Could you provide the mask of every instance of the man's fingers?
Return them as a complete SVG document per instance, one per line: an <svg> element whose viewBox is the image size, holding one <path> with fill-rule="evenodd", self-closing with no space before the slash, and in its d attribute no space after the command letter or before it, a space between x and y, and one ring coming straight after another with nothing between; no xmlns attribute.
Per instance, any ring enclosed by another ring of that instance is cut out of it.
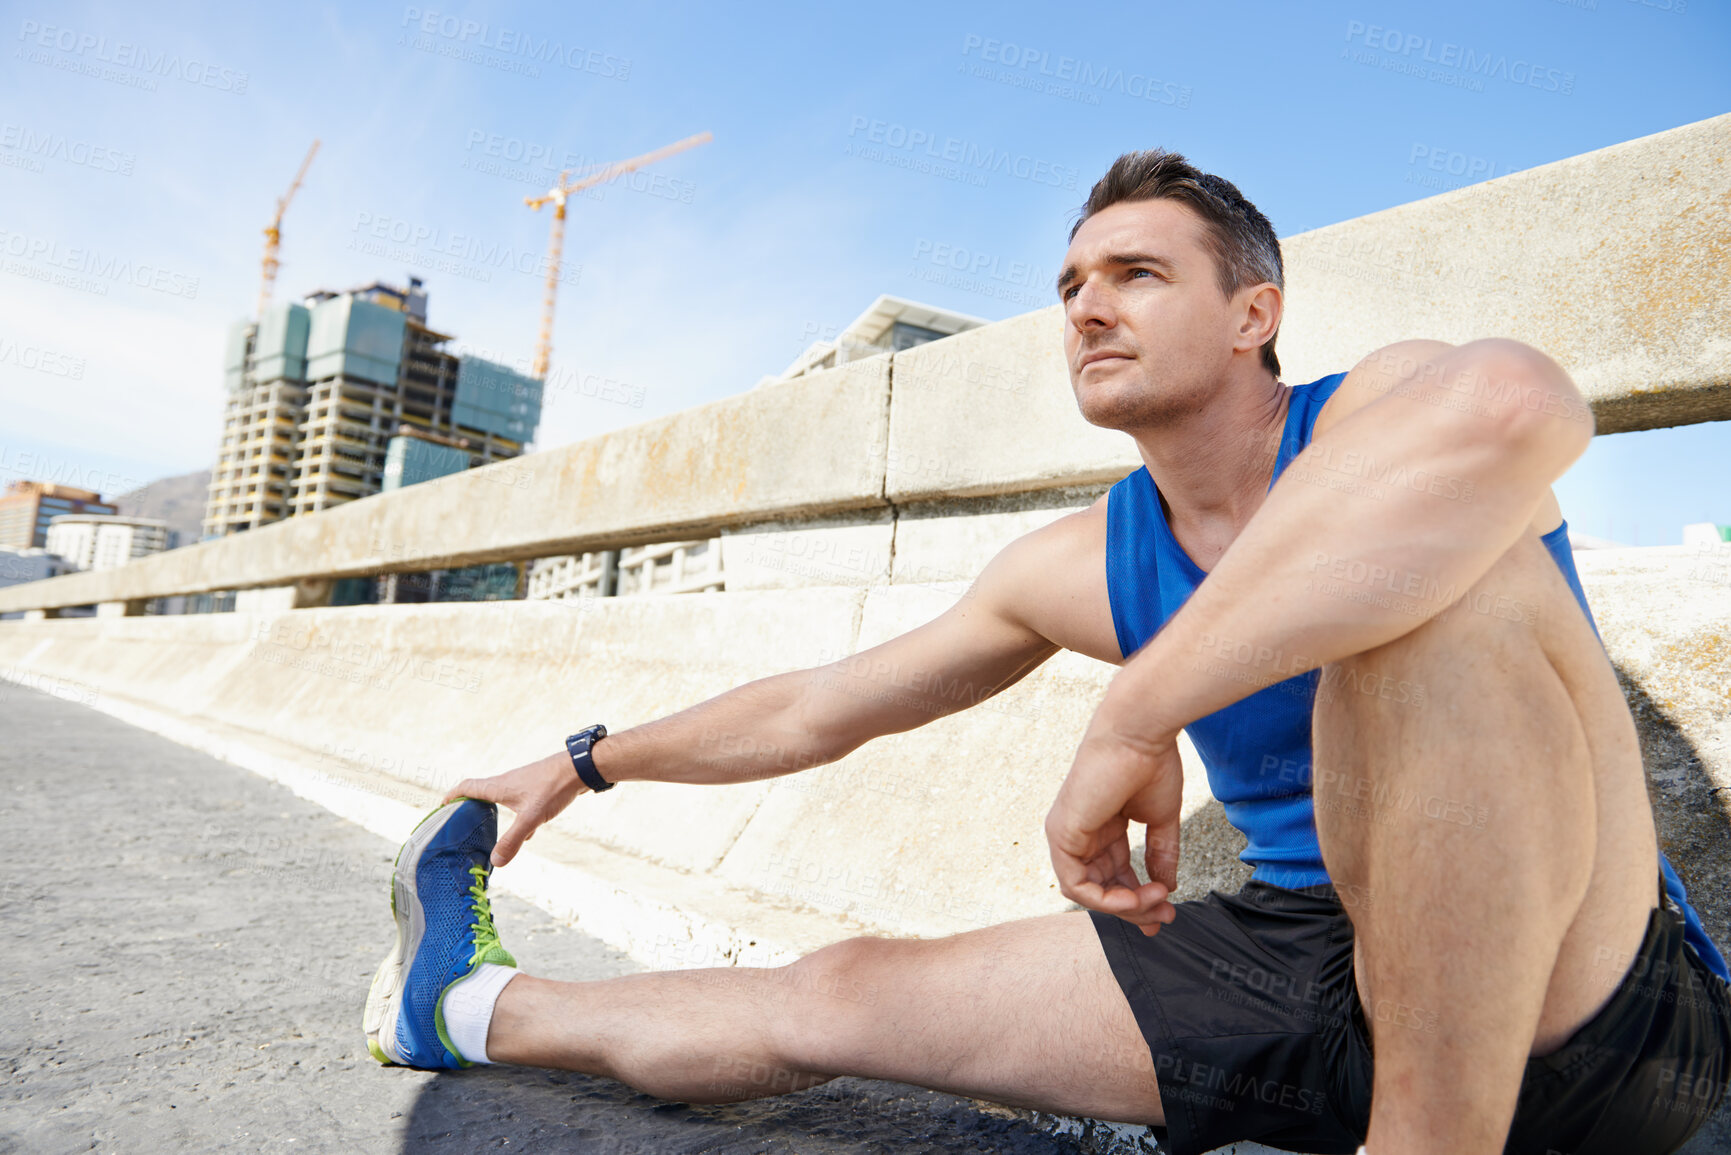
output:
<svg viewBox="0 0 1731 1155"><path fill-rule="evenodd" d="M1121 887L1084 889L1071 897L1085 908L1122 919L1143 929L1145 933L1151 934L1175 917L1176 911L1170 902L1166 901L1167 893L1162 884L1149 884L1136 890Z"/></svg>
<svg viewBox="0 0 1731 1155"><path fill-rule="evenodd" d="M1176 917L1176 909L1174 905L1168 902L1159 904L1150 912L1148 918L1137 923L1145 937L1151 937L1159 931L1162 927L1171 923Z"/></svg>
<svg viewBox="0 0 1731 1155"><path fill-rule="evenodd" d="M497 778L480 779L470 778L461 781L448 792L441 801L441 806L461 798L470 798L482 801L499 802L503 800L498 794Z"/></svg>
<svg viewBox="0 0 1731 1155"><path fill-rule="evenodd" d="M1053 854L1062 894L1087 909L1125 918L1138 924L1166 903L1171 889L1162 881L1143 883L1127 867L1120 872L1110 860L1083 862L1066 855Z"/></svg>
<svg viewBox="0 0 1731 1155"><path fill-rule="evenodd" d="M1145 866L1151 880L1164 883L1168 891L1176 888L1177 873L1180 851L1180 828L1176 821L1158 828L1151 826L1147 827L1145 838Z"/></svg>
<svg viewBox="0 0 1731 1155"><path fill-rule="evenodd" d="M492 864L496 867L502 867L513 859L523 843L529 838L540 824L539 819L527 814L519 814L514 819L506 833L497 840L491 856Z"/></svg>

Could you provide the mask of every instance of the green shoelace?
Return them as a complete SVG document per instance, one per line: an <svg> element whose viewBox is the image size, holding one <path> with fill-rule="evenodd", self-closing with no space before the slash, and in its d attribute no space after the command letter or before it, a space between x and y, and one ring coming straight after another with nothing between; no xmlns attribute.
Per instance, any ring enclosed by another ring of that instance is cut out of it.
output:
<svg viewBox="0 0 1731 1155"><path fill-rule="evenodd" d="M515 959L502 945L493 922L486 886L489 873L487 866L472 865L468 871L475 880L468 891L471 897L471 908L475 916L474 933L474 950L470 962L471 967L486 962L509 966L515 966Z"/></svg>

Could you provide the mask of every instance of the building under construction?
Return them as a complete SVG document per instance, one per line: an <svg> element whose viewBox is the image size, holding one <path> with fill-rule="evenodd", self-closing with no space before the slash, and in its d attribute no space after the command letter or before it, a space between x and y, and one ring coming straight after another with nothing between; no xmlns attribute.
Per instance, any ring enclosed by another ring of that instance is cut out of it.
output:
<svg viewBox="0 0 1731 1155"><path fill-rule="evenodd" d="M392 438L410 431L464 455L459 469L517 457L533 437L540 417L543 382L490 361L445 351L452 338L427 326L427 294L417 277L404 289L379 283L342 292L319 291L300 302L265 307L258 322L239 322L230 329L224 366L227 395L222 438L203 525L206 538L252 529L287 517L322 510L382 491Z"/></svg>

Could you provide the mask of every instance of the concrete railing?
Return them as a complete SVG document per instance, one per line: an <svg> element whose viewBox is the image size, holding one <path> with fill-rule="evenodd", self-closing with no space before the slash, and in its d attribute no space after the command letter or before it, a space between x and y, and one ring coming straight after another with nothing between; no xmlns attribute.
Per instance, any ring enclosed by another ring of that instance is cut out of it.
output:
<svg viewBox="0 0 1731 1155"><path fill-rule="evenodd" d="M1101 485L1138 464L1127 437L1085 425L1076 412L1061 354L1061 314L1055 306L913 349L759 389L593 439L139 561L121 569L78 574L0 589L0 612L131 602L169 595L323 582L332 578L534 558L716 534L755 524L839 514L880 516L904 504ZM1731 291L1731 115L1726 115L1286 239L1289 305L1279 344L1289 381L1307 380L1347 367L1383 343L1415 335L1457 340L1500 334L1529 341L1559 359L1588 394L1602 433L1731 418L1731 343L1722 312Z"/></svg>

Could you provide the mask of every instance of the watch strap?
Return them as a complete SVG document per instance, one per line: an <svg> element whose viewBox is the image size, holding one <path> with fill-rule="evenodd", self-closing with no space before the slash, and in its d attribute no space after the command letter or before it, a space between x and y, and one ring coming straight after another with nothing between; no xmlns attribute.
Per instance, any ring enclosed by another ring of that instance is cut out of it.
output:
<svg viewBox="0 0 1731 1155"><path fill-rule="evenodd" d="M572 760L574 771L585 786L595 793L603 792L612 788L614 784L605 780L595 767L592 751L594 744L607 735L605 725L596 724L568 737L565 744Z"/></svg>

